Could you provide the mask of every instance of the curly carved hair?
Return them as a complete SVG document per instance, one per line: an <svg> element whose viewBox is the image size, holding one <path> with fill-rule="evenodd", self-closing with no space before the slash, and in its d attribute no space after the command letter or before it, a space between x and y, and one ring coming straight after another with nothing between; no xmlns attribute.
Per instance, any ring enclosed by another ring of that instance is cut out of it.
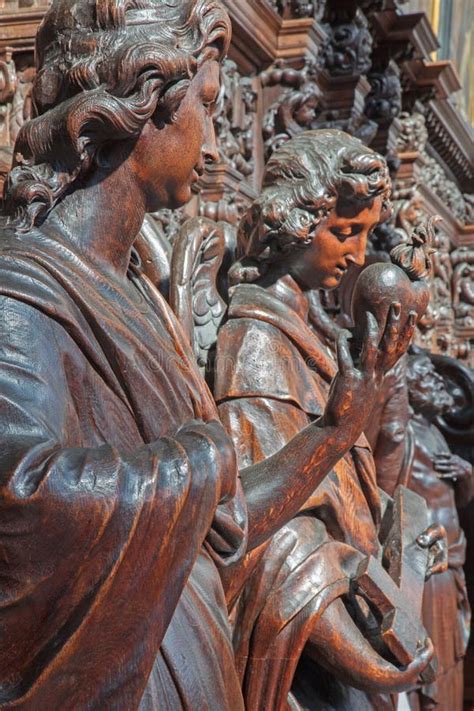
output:
<svg viewBox="0 0 474 711"><path fill-rule="evenodd" d="M14 147L15 164L6 181L4 192L6 213L15 219L17 229L27 231L40 222L73 184L101 160L101 149L110 142L137 137L148 120L157 112L164 121L171 121L193 77L205 60L213 58L221 61L227 52L231 31L229 18L219 0L59 0L55 0L39 28L36 43L37 71L32 94L35 117L22 127Z"/></svg>
<svg viewBox="0 0 474 711"><path fill-rule="evenodd" d="M241 258L240 265L235 265L231 281L254 281L265 271L265 265L280 258L294 249L307 248L317 234L317 226L335 207L338 200L360 203L360 208L377 196L383 195L383 213L388 213L391 207L390 202L391 183L388 168L384 158L367 147L358 139L338 130L327 129L302 132L284 144L273 153L265 168L262 193L246 212L239 226L237 254Z"/></svg>

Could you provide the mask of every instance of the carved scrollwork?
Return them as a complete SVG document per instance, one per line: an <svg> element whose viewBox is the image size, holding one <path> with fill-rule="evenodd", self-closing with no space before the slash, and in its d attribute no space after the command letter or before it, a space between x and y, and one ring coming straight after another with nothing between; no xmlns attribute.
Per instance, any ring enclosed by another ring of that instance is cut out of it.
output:
<svg viewBox="0 0 474 711"><path fill-rule="evenodd" d="M365 112L368 117L380 124L384 124L389 123L398 116L401 110L402 94L400 79L400 72L397 66L394 62L390 62L388 66L384 71L378 72L372 72L367 76L372 88L366 100Z"/></svg>
<svg viewBox="0 0 474 711"><path fill-rule="evenodd" d="M15 93L17 86L17 77L15 64L13 60L11 51L7 48L0 53L0 103L6 103L11 101Z"/></svg>
<svg viewBox="0 0 474 711"><path fill-rule="evenodd" d="M8 145L10 142L9 127L12 101L16 91L18 82L15 66L10 49L5 49L0 54L0 141L2 145Z"/></svg>
<svg viewBox="0 0 474 711"><path fill-rule="evenodd" d="M452 280L453 298L453 304L456 320L458 324L464 327L469 327L474 326L474 263L462 262L455 267Z"/></svg>
<svg viewBox="0 0 474 711"><path fill-rule="evenodd" d="M467 203L462 193L454 181L450 180L439 163L432 156L426 155L424 165L421 171L421 181L431 189L441 200L461 223L469 223L472 219L472 202L468 199Z"/></svg>
<svg viewBox="0 0 474 711"><path fill-rule="evenodd" d="M416 111L412 113L404 112L399 115L399 128L396 140L396 149L398 153L411 152L423 152L425 148L428 138L428 133L426 126L425 117L419 112Z"/></svg>
<svg viewBox="0 0 474 711"><path fill-rule="evenodd" d="M254 167L253 150L254 126L257 96L250 78L242 78L235 63L229 59L224 62L222 73L222 84L215 119L216 130L221 160L241 173L245 177L252 174Z"/></svg>
<svg viewBox="0 0 474 711"><path fill-rule="evenodd" d="M185 221L188 219L189 215L182 208L173 210L169 209L163 209L153 213L149 216L158 226L170 244L173 245L180 230Z"/></svg>
<svg viewBox="0 0 474 711"><path fill-rule="evenodd" d="M342 22L326 23L323 27L329 39L324 48L324 61L325 67L329 74L333 76L358 75L367 73L370 69L373 40L369 30L367 20L361 12L357 12L352 22Z"/></svg>
<svg viewBox="0 0 474 711"><path fill-rule="evenodd" d="M474 249L464 246L458 248L451 253L450 258L452 266L452 301L458 326L469 327L474 326Z"/></svg>
<svg viewBox="0 0 474 711"><path fill-rule="evenodd" d="M271 105L264 116L262 127L265 149L265 157L268 158L274 150L297 133L314 127L318 108L320 103L321 92L316 82L318 64L311 60L305 60L304 66L300 70L287 66L279 61L262 75L262 82L264 86L271 86L280 85L285 88L278 100Z"/></svg>
<svg viewBox="0 0 474 711"><path fill-rule="evenodd" d="M201 200L199 207L199 215L217 222L225 222L232 225L237 224L240 219L243 215L247 206L247 202L241 194L237 193L235 194L224 194L221 199L214 201L207 201Z"/></svg>
<svg viewBox="0 0 474 711"><path fill-rule="evenodd" d="M35 73L32 56L25 56L18 66L12 57L12 52L7 48L0 55L0 176L2 180L11 167L13 155L13 145L21 127L31 116L31 88Z"/></svg>

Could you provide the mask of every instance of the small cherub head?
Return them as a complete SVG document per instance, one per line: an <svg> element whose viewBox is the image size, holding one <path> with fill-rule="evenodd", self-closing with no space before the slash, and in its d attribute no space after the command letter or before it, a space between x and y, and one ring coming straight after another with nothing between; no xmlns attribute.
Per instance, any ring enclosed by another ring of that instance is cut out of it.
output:
<svg viewBox="0 0 474 711"><path fill-rule="evenodd" d="M341 131L328 130L302 132L274 152L265 169L262 193L249 209L240 224L238 238L240 266L236 265L230 277L234 281L255 281L275 263L282 264L303 288L335 288L351 263L363 265L368 237L375 226L389 215L391 183L386 161L359 140Z"/></svg>

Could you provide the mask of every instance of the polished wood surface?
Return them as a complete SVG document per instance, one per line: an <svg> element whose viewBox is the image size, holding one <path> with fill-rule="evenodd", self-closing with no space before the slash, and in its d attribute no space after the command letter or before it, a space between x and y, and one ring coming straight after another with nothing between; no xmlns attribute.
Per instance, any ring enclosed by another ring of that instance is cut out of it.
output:
<svg viewBox="0 0 474 711"><path fill-rule="evenodd" d="M461 240L451 254L427 199L419 210L420 169L433 169L421 155L431 127L416 112L401 115L400 46L383 57L373 36L393 38L379 11L349 3L341 15L323 2L274 2L247 15L229 3L236 30L232 46L230 18L221 0L119 3L115 0L54 0L36 35L36 69L26 40L6 51L1 61L5 171L0 268L1 575L0 708L196 709L394 709L399 692L408 691L413 704L461 704L462 662L470 622L462 575L464 545L456 509L470 500L471 473L465 461L439 441L465 442L469 371L422 353L406 356L413 339L429 348L441 334L434 324L445 294L455 285L445 352L467 357L463 336L470 330L469 249ZM420 362L436 367L453 395L434 426L415 404ZM258 51L247 39L266 17L273 29ZM383 157L393 144L389 128L398 113L399 165ZM428 38L406 34L395 42L421 47ZM447 160L456 175L464 156L454 151ZM455 209L467 211L468 201L459 193ZM411 65L412 93L420 79Z"/></svg>

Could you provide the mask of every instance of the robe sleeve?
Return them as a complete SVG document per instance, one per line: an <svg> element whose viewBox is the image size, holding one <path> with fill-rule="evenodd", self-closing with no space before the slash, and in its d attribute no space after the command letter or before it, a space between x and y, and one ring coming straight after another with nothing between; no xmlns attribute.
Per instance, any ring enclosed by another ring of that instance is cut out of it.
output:
<svg viewBox="0 0 474 711"><path fill-rule="evenodd" d="M137 707L156 654L213 518L220 495L219 457L206 440L188 433L160 439L129 451L105 444L95 447L82 446L80 416L74 408L74 393L65 375L68 365L68 335L56 323L34 308L17 300L0 296L0 416L2 443L0 480L0 705L5 708L51 708L74 707L81 688L87 688L90 707L103 707L105 698L112 705L117 688L130 708Z"/></svg>
<svg viewBox="0 0 474 711"><path fill-rule="evenodd" d="M363 447L354 447L346 456L340 459L317 487L301 508L301 512L309 512L325 524L327 531L334 539L348 543L364 552L374 554L378 552L377 532L374 519L374 511L379 512L379 491L375 484L371 485L373 479L371 469L373 465L370 451ZM279 450L310 422L310 417L292 403L267 397L234 398L223 402L218 407L221 420L235 444L240 470L271 456Z"/></svg>
<svg viewBox="0 0 474 711"><path fill-rule="evenodd" d="M309 417L299 408L291 403L270 398L259 397L239 398L222 402L218 407L220 419L227 431L233 439L237 454L239 470L264 460L278 451L307 425L310 421Z"/></svg>

